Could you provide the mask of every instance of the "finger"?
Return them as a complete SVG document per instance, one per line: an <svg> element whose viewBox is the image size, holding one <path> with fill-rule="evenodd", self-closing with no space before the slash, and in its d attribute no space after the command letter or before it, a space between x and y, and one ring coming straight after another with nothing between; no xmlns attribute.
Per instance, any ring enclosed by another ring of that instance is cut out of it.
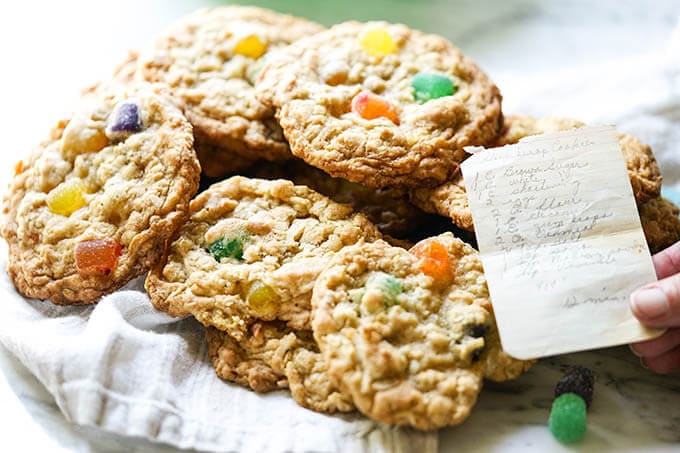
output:
<svg viewBox="0 0 680 453"><path fill-rule="evenodd" d="M631 348L637 356L650 358L657 357L680 346L680 328L676 328L674 329L670 329L660 336L651 340L631 344Z"/></svg>
<svg viewBox="0 0 680 453"><path fill-rule="evenodd" d="M649 327L667 328L680 327L680 274L678 274L645 286L635 291L631 296L631 310L641 323Z"/></svg>
<svg viewBox="0 0 680 453"><path fill-rule="evenodd" d="M672 275L680 273L680 241L653 256L653 261L657 276L658 279L662 279Z"/></svg>
<svg viewBox="0 0 680 453"><path fill-rule="evenodd" d="M641 359L644 366L657 373L662 374L668 374L675 373L680 371L680 346L667 352L659 356L651 358L646 357Z"/></svg>

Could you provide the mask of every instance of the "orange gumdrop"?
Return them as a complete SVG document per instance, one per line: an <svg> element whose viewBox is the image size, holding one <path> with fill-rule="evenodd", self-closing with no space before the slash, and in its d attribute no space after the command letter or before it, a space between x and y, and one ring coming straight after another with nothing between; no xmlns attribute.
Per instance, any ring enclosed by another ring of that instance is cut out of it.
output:
<svg viewBox="0 0 680 453"><path fill-rule="evenodd" d="M450 257L447 248L439 242L433 239L425 239L413 246L409 251L413 255L417 257L418 261L417 265L421 272L431 277L438 283L446 283L453 279L454 273Z"/></svg>
<svg viewBox="0 0 680 453"><path fill-rule="evenodd" d="M75 249L75 260L78 273L85 276L100 275L109 275L116 267L118 260L122 253L121 243L113 239L107 238L105 239L100 239L85 241L78 244Z"/></svg>
<svg viewBox="0 0 680 453"><path fill-rule="evenodd" d="M352 99L352 110L364 119L369 120L384 117L390 120L395 124L399 124L399 117L396 107L383 98L367 91L362 91Z"/></svg>
<svg viewBox="0 0 680 453"><path fill-rule="evenodd" d="M14 172L15 176L23 172L24 168L24 164L23 160L19 160L15 165L14 168Z"/></svg>

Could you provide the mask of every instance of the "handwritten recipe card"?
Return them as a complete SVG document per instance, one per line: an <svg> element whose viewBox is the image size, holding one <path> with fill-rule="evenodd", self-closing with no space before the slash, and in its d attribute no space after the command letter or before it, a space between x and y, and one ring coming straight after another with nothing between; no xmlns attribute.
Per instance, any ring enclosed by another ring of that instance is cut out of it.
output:
<svg viewBox="0 0 680 453"><path fill-rule="evenodd" d="M610 346L657 337L662 331L648 329L639 324L629 309L629 295L641 285L655 281L656 276L641 226L622 153L613 126L581 129L529 137L516 144L494 149L475 148L467 149L474 154L461 165L482 259L504 350L514 357L526 359Z"/></svg>

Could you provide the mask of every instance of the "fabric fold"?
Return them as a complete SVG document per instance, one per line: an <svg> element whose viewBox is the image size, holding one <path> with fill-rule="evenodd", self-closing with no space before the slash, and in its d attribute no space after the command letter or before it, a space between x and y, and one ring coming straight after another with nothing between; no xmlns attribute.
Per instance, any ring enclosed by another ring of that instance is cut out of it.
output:
<svg viewBox="0 0 680 453"><path fill-rule="evenodd" d="M356 413L343 416L323 415L300 407L283 391L262 395L222 381L216 375L207 357L203 329L193 318L175 319L155 310L141 288L141 280L134 281L127 289L105 297L96 306L78 307L59 307L43 301L26 300L15 292L7 275L2 273L3 315L0 319L0 340L39 380L54 397L59 408L68 420L79 425L94 427L126 436L138 436L184 448L218 452L237 451L337 451L434 452L437 448L437 434L379 425Z"/></svg>

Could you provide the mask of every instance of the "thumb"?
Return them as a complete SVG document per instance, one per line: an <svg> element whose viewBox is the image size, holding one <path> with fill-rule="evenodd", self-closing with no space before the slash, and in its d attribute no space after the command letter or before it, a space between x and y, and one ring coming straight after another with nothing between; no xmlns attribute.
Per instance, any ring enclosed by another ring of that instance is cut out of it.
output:
<svg viewBox="0 0 680 453"><path fill-rule="evenodd" d="M635 291L631 296L631 310L641 323L649 327L667 328L670 327L680 327L680 273L645 286Z"/></svg>

